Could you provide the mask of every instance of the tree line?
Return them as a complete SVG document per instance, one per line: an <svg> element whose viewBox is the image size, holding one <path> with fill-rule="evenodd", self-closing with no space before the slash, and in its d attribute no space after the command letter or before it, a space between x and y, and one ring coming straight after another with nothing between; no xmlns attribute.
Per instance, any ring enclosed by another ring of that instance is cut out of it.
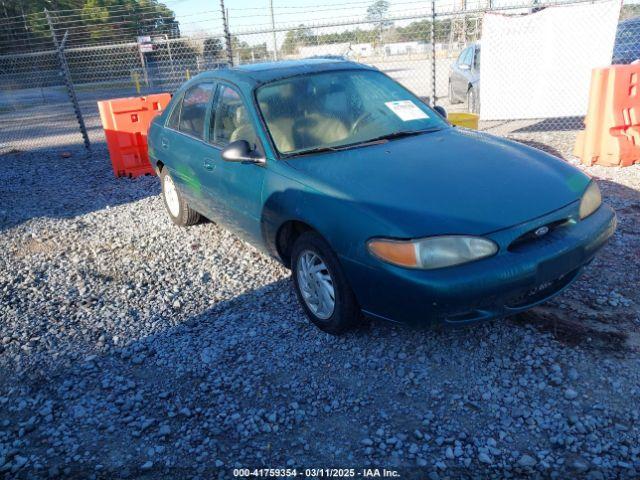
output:
<svg viewBox="0 0 640 480"><path fill-rule="evenodd" d="M315 34L311 28L307 28L301 25L298 29L287 31L282 47L282 52L286 54L295 54L299 47L317 45L339 43L369 43L376 46L386 43L405 42L416 42L431 43L431 20L420 20L403 27L390 24L381 29L376 27L369 29L358 28L323 34ZM451 20L436 20L435 24L436 42L447 41L450 34ZM471 31L472 23L469 19L469 30Z"/></svg>
<svg viewBox="0 0 640 480"><path fill-rule="evenodd" d="M281 49L283 54L296 54L298 47L328 44L343 43L370 43L375 47L385 43L404 42L414 41L427 43L431 43L431 19L425 19L412 22L404 27L395 25L386 19L386 12L389 4L383 0L378 0L369 7L366 19L373 28L365 29L359 27L338 32L322 34L314 33L313 29L301 25L297 28L287 32ZM436 43L448 41L451 33L451 19L435 19L435 39ZM620 16L621 20L640 16L640 4L627 4L622 6ZM481 18L476 26L476 21L468 17L466 32L474 37L467 40L472 41L480 37L481 25Z"/></svg>
<svg viewBox="0 0 640 480"><path fill-rule="evenodd" d="M138 35L166 35L171 38L180 37L179 24L173 11L157 0L0 0L0 54L40 50L51 41L51 31L43 10L49 10L54 29L60 37L68 30L69 46L117 42L128 40L134 41Z"/></svg>

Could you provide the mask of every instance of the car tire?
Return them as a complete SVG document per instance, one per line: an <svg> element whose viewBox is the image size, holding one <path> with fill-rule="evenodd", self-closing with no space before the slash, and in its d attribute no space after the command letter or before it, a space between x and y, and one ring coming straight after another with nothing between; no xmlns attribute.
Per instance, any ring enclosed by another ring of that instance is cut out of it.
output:
<svg viewBox="0 0 640 480"><path fill-rule="evenodd" d="M478 113L479 109L479 101L476 89L474 87L470 87L467 93L467 107L469 113Z"/></svg>
<svg viewBox="0 0 640 480"><path fill-rule="evenodd" d="M293 284L298 300L310 321L320 329L328 333L336 335L342 333L360 323L362 315L354 294L345 276L337 257L328 244L317 232L304 232L295 242L292 249L291 262ZM327 290L333 290L333 309L328 308L331 297ZM323 291L325 295L317 294ZM323 301L321 297L328 301Z"/></svg>
<svg viewBox="0 0 640 480"><path fill-rule="evenodd" d="M175 185L172 178L166 168L163 168L160 173L163 203L170 218L173 223L180 226L189 226L198 223L200 219L200 214L191 208L186 201Z"/></svg>

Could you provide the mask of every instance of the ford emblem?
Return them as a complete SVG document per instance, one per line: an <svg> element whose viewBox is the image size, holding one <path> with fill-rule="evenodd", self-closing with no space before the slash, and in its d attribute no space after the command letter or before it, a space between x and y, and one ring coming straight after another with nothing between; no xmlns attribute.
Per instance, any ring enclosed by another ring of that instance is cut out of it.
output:
<svg viewBox="0 0 640 480"><path fill-rule="evenodd" d="M534 234L538 237L542 237L543 236L549 232L549 228L546 226L542 226L535 230Z"/></svg>

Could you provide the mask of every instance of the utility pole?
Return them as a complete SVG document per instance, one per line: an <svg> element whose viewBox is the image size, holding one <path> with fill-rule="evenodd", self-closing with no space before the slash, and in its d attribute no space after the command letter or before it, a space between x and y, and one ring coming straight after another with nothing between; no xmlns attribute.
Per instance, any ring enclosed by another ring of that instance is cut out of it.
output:
<svg viewBox="0 0 640 480"><path fill-rule="evenodd" d="M269 5L271 17L271 22L273 39L274 57L274 61L278 60L276 32L275 27L275 21L273 5L273 0L269 0Z"/></svg>
<svg viewBox="0 0 640 480"><path fill-rule="evenodd" d="M436 48L435 44L436 40L435 29L436 15L435 4L435 0L432 0L431 4L432 12L431 32L432 54L432 106L436 106Z"/></svg>
<svg viewBox="0 0 640 480"><path fill-rule="evenodd" d="M220 5L222 16L224 33L226 42L226 47L229 66L233 66L233 54L231 40L231 35L229 29L227 14L224 3L224 0L220 0Z"/></svg>
<svg viewBox="0 0 640 480"><path fill-rule="evenodd" d="M87 131L82 114L74 88L69 68L65 57L64 50L69 32L67 29L61 42L59 43L51 17L47 9L44 10L47 22L51 32L53 42L58 54L59 61L63 77L69 98L73 106L74 110L79 126L84 142L85 148L89 151L91 151L91 146Z"/></svg>

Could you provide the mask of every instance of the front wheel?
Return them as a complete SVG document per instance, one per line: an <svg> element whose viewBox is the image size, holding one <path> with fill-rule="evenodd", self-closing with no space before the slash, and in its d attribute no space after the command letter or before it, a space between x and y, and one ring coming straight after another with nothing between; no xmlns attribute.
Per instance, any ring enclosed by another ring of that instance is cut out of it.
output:
<svg viewBox="0 0 640 480"><path fill-rule="evenodd" d="M471 87L468 91L467 96L467 107L469 113L479 113L479 100L477 92L475 88Z"/></svg>
<svg viewBox="0 0 640 480"><path fill-rule="evenodd" d="M459 103L456 98L454 94L453 86L451 82L449 82L449 103L452 105L458 103Z"/></svg>
<svg viewBox="0 0 640 480"><path fill-rule="evenodd" d="M160 173L163 201L170 218L174 224L182 226L188 226L196 224L200 219L200 214L190 207L177 188L172 178L165 167Z"/></svg>
<svg viewBox="0 0 640 480"><path fill-rule="evenodd" d="M293 246L291 262L293 281L297 297L307 316L319 329L331 334L339 334L356 325L361 317L360 309L335 254L323 238L315 232L306 232L299 237Z"/></svg>

